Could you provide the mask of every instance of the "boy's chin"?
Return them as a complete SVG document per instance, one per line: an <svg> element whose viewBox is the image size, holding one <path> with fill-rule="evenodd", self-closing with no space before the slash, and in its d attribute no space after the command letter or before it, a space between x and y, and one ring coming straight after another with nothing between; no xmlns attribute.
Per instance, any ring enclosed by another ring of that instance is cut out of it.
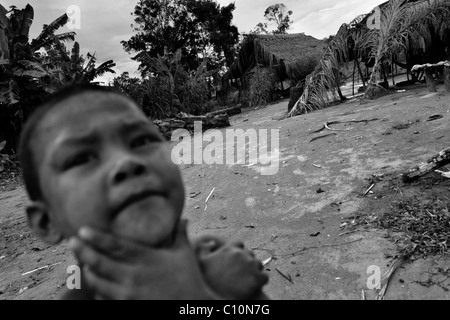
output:
<svg viewBox="0 0 450 320"><path fill-rule="evenodd" d="M145 245L154 246L166 246L170 244L179 221L180 216L173 207L169 206L169 201L161 197L155 197L130 206L122 211L114 220L112 229L113 233Z"/></svg>

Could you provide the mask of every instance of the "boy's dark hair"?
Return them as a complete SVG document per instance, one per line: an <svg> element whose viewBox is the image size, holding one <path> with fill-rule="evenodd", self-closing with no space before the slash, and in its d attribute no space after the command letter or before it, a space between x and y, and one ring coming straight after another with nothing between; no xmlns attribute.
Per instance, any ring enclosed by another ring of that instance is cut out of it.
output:
<svg viewBox="0 0 450 320"><path fill-rule="evenodd" d="M34 201L43 199L42 192L40 187L38 171L38 165L35 161L35 156L31 145L32 137L36 135L36 130L39 125L46 117L53 108L57 106L63 101L68 99L73 96L87 92L93 92L114 93L130 98L121 92L111 87L100 86L89 84L83 84L81 85L76 85L64 88L51 96L47 99L39 106L36 109L27 121L22 131L19 144L18 155L21 166L24 183L30 199Z"/></svg>

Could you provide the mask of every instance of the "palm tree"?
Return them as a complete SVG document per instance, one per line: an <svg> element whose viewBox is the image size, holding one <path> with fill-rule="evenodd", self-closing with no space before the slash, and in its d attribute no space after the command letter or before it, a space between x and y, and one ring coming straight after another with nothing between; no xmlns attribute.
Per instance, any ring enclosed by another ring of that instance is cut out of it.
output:
<svg viewBox="0 0 450 320"><path fill-rule="evenodd" d="M360 60L373 62L372 71L365 94L365 98L373 98L379 90L384 90L379 84L379 75L384 61L396 62L391 58L402 53L405 57L410 50L426 40L433 43L433 35L443 40L445 32L450 30L450 1L446 0L392 0L379 6L379 20L374 27L368 28L372 15L367 15L357 18L352 23L343 25L336 36L330 44L318 66L307 80L303 94L290 113L291 116L322 108L329 104L331 97L327 97L329 92L335 93L339 85L336 76L336 72L340 67L341 62L356 59L358 64Z"/></svg>
<svg viewBox="0 0 450 320"><path fill-rule="evenodd" d="M450 2L447 0L438 0L407 2L403 0L391 0L381 14L380 28L369 29L365 37L366 41L363 42L363 48L369 51L369 56L375 59L375 63L373 69L365 95L368 98L373 98L379 88L378 81L379 72L383 61L391 60L392 55L398 52L407 51L409 47L421 41L421 39L429 39L433 36L431 34L434 30L443 35L444 30L450 28Z"/></svg>

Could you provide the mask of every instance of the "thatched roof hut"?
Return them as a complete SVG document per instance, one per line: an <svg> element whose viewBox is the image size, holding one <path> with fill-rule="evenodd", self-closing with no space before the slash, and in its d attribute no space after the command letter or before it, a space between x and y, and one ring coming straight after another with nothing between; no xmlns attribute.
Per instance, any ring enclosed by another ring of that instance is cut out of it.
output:
<svg viewBox="0 0 450 320"><path fill-rule="evenodd" d="M230 72L231 78L240 78L256 66L271 67L275 69L279 81L289 79L294 86L298 81L302 80L313 71L320 59L326 47L326 43L311 36L306 35L302 32L297 34L263 35L248 34L246 38L237 58L230 68Z"/></svg>

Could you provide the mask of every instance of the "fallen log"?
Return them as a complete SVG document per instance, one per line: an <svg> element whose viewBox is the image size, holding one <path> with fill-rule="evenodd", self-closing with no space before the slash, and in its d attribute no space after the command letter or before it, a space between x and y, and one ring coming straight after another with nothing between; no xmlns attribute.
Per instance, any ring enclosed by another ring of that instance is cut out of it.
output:
<svg viewBox="0 0 450 320"><path fill-rule="evenodd" d="M226 114L229 116L238 114L242 113L242 110L239 104L238 106L224 109L211 112L206 114L205 116L210 118L221 114Z"/></svg>
<svg viewBox="0 0 450 320"><path fill-rule="evenodd" d="M183 129L187 130L193 134L196 121L197 122L201 122L203 131L215 128L222 128L230 126L229 118L227 114L223 113L218 115L212 116L183 116L171 119L155 120L153 122L159 129L162 134L167 140L171 140L172 134L175 130L179 129Z"/></svg>
<svg viewBox="0 0 450 320"><path fill-rule="evenodd" d="M429 159L425 162L409 170L405 173L402 176L403 181L406 183L414 181L424 175L434 171L450 163L450 148L448 148L443 150Z"/></svg>
<svg viewBox="0 0 450 320"><path fill-rule="evenodd" d="M178 118L186 123L185 129L193 130L196 122L201 122L203 131L216 128L222 128L230 126L229 118L228 114L224 113L213 116L194 116Z"/></svg>

